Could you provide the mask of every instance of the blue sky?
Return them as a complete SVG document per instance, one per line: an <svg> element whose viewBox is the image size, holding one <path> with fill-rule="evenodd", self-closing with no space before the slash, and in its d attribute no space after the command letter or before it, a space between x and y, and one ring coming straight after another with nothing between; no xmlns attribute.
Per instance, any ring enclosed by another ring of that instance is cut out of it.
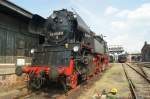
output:
<svg viewBox="0 0 150 99"><path fill-rule="evenodd" d="M144 43L144 41L148 41L149 44L150 42L150 35L149 37L150 31L150 0L9 0L12 2L16 4L33 13L38 14L46 18L47 17L51 14L53 10L58 10L64 8L71 10L72 8L78 12L81 17L82 17L92 30L98 34L98 35L102 34L108 37L104 38L106 39L109 45L121 45L129 52L140 52L141 49Z"/></svg>

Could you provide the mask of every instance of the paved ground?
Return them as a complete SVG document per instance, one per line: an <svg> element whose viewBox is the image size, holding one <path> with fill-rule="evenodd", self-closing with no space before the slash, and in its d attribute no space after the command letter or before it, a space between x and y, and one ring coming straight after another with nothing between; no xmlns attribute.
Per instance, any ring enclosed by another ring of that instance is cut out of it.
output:
<svg viewBox="0 0 150 99"><path fill-rule="evenodd" d="M112 88L116 88L118 89L118 93L117 93L116 97L128 97L129 95L128 83L127 83L123 70L122 65L120 64L114 63L116 64L110 64L113 66L108 70L106 71L101 78L101 80L100 78L97 82L96 81L90 89L84 90L86 91L77 98L80 99L93 99L93 96L97 94L95 93L101 93L104 88L108 93L111 89Z"/></svg>
<svg viewBox="0 0 150 99"><path fill-rule="evenodd" d="M4 74L15 73L15 68L0 68L0 74Z"/></svg>
<svg viewBox="0 0 150 99"><path fill-rule="evenodd" d="M14 74L12 73L15 73L15 68L16 67L12 66L7 65L9 66L4 66L0 65L0 99L2 99L2 96L4 96L8 94L14 94L18 92L17 90L17 92L13 90L15 89L23 85L24 85L24 81L23 77L18 77ZM10 97L8 98L3 98L6 99L10 99ZM12 74L10 75L4 75L6 74Z"/></svg>

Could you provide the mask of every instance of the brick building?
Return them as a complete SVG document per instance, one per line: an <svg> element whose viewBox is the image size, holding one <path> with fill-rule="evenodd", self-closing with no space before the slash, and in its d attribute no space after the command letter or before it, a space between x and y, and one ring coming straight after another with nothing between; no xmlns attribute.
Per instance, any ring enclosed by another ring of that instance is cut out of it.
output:
<svg viewBox="0 0 150 99"><path fill-rule="evenodd" d="M142 61L146 62L150 62L150 43L149 45L146 41L141 51L142 55Z"/></svg>

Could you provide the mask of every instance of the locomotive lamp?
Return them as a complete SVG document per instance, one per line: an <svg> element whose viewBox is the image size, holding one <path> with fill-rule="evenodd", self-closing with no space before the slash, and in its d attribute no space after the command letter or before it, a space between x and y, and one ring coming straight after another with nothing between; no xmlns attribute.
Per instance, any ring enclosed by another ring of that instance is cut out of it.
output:
<svg viewBox="0 0 150 99"><path fill-rule="evenodd" d="M65 45L65 48L68 48L69 46L69 44L67 42Z"/></svg>
<svg viewBox="0 0 150 99"><path fill-rule="evenodd" d="M31 49L30 53L33 54L35 51L35 49Z"/></svg>
<svg viewBox="0 0 150 99"><path fill-rule="evenodd" d="M73 49L74 52L78 52L79 50L79 46L74 46Z"/></svg>

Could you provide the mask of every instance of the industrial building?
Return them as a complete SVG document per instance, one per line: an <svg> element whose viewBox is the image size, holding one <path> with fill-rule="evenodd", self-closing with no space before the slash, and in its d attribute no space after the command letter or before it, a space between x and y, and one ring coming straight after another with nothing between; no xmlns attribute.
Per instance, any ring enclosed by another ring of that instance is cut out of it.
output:
<svg viewBox="0 0 150 99"><path fill-rule="evenodd" d="M146 41L141 51L142 55L142 61L146 62L150 62L150 43L149 45Z"/></svg>
<svg viewBox="0 0 150 99"><path fill-rule="evenodd" d="M16 62L16 58L21 56L30 57L29 50L30 52L30 49L34 48L38 45L39 41L39 36L35 34L29 32L28 30L28 26L29 22L32 17L32 13L31 13L20 7L15 4L14 4L9 1L5 0L1 0L0 3L0 63L3 64L12 64Z"/></svg>

